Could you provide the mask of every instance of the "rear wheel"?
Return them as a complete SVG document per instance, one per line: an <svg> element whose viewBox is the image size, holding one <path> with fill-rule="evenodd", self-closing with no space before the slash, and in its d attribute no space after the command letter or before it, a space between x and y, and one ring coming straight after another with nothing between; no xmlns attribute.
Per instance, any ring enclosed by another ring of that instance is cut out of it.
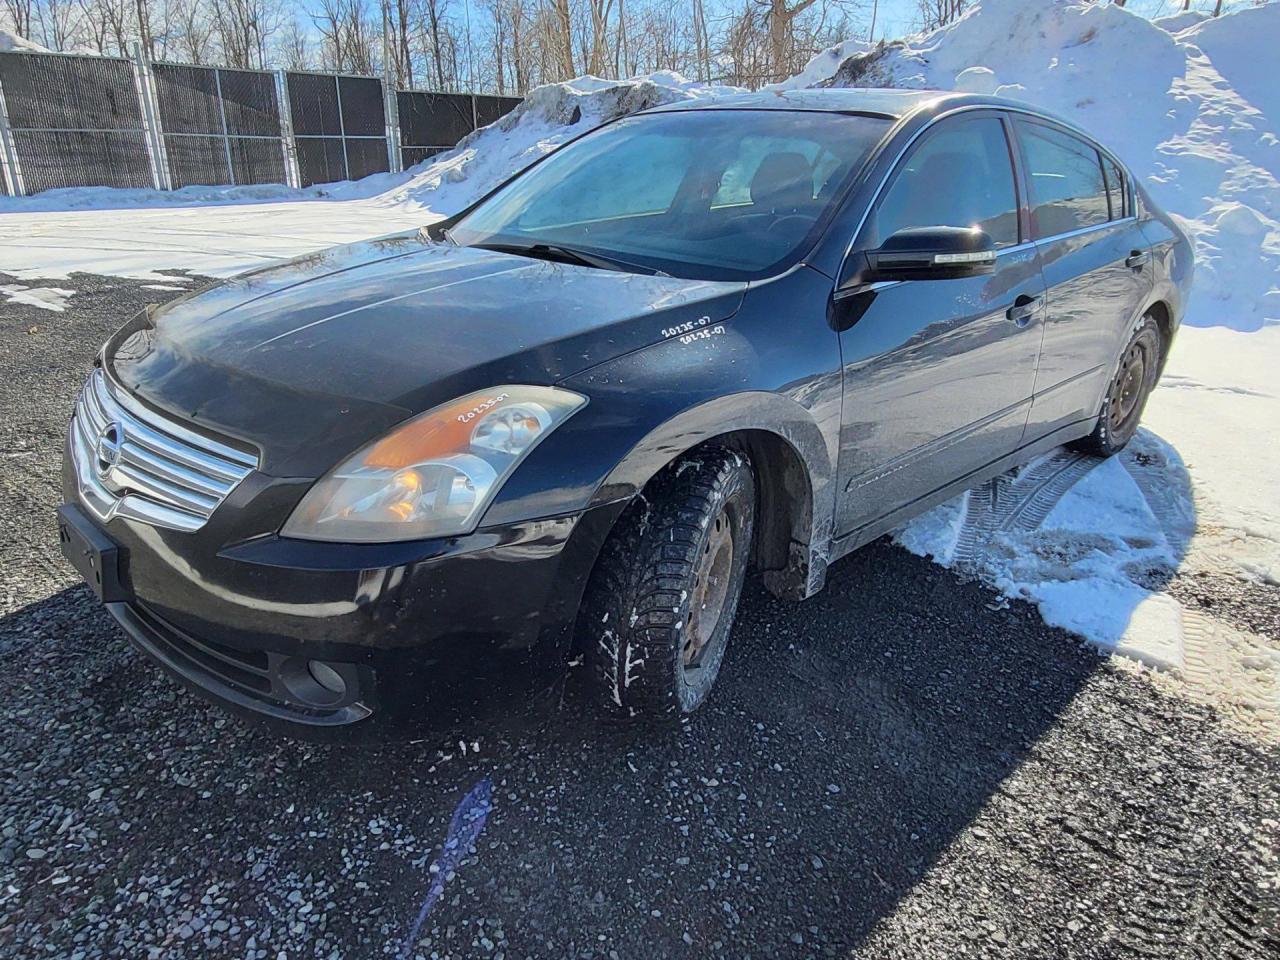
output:
<svg viewBox="0 0 1280 960"><path fill-rule="evenodd" d="M618 522L605 545L591 579L578 620L579 639L586 651L598 698L614 712L632 716L675 719L700 707L712 688L724 656L745 577L754 529L755 493L752 471L744 455L727 447L713 446L699 449L662 471Z"/></svg>
<svg viewBox="0 0 1280 960"><path fill-rule="evenodd" d="M1104 397L1096 426L1092 433L1075 444L1078 449L1101 456L1111 456L1125 447L1136 432L1148 398L1157 381L1161 367L1162 340L1156 320L1148 314L1141 322L1124 347Z"/></svg>

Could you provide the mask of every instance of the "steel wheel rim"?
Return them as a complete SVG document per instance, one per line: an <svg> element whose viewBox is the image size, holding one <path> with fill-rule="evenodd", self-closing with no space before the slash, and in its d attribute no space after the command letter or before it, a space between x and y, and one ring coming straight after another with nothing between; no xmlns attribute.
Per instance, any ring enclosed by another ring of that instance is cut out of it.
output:
<svg viewBox="0 0 1280 960"><path fill-rule="evenodd" d="M690 599L681 654L681 663L685 670L697 670L703 665L703 658L717 629L728 598L733 561L733 531L727 509L722 508L709 525L709 532L697 565L694 586Z"/></svg>
<svg viewBox="0 0 1280 960"><path fill-rule="evenodd" d="M1145 389L1149 359L1146 345L1139 341L1130 345L1123 358L1112 384L1109 404L1112 433L1122 433L1137 414Z"/></svg>

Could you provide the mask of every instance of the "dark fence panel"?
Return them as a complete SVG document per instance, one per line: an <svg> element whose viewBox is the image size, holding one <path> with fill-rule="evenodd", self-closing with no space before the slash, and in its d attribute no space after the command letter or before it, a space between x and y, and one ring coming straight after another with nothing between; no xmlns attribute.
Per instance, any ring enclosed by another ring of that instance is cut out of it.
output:
<svg viewBox="0 0 1280 960"><path fill-rule="evenodd" d="M486 126L494 122L513 109L521 102L520 98L483 95L476 95L476 104L477 122L478 126Z"/></svg>
<svg viewBox="0 0 1280 960"><path fill-rule="evenodd" d="M338 78L343 135L347 137L378 137L385 141L386 125L381 81L376 79L344 76Z"/></svg>
<svg viewBox="0 0 1280 960"><path fill-rule="evenodd" d="M21 54L0 57L0 84L4 87L10 126L15 129L142 130L143 123L131 65L128 60L104 57L86 57L55 54Z"/></svg>
<svg viewBox="0 0 1280 960"><path fill-rule="evenodd" d="M54 188L81 186L143 187L153 186L141 112L131 63L124 59L43 54L0 55L0 85L4 89L11 134L27 193Z"/></svg>
<svg viewBox="0 0 1280 960"><path fill-rule="evenodd" d="M337 90L334 76L291 72L288 75L288 91L294 136L323 136L340 137L342 133Z"/></svg>
<svg viewBox="0 0 1280 960"><path fill-rule="evenodd" d="M287 181L281 142L279 138L246 137L231 137L228 141L235 184L258 184L283 183Z"/></svg>
<svg viewBox="0 0 1280 960"><path fill-rule="evenodd" d="M38 131L14 130L12 134L27 193L34 193L49 189L82 186L106 186L122 188L152 188L153 184L148 152L143 132L83 131Z"/></svg>
<svg viewBox="0 0 1280 960"><path fill-rule="evenodd" d="M452 147L479 126L485 126L495 121L522 101L518 98L479 95L474 98L468 94L435 93L416 91L401 91L396 94L399 118L402 165L407 168Z"/></svg>
<svg viewBox="0 0 1280 960"><path fill-rule="evenodd" d="M275 75L270 72L58 54L0 53L0 82L6 97L17 189L28 194L56 187L88 186L141 187L294 182L290 156L296 156L301 185L365 177L389 169L386 103L380 79L294 71L284 75L293 139L287 153ZM489 124L521 102L517 98L417 92L397 93L402 163L407 167L449 149L479 125ZM0 178L0 193L12 187Z"/></svg>
<svg viewBox="0 0 1280 960"><path fill-rule="evenodd" d="M413 91L399 91L397 97L402 148L450 148L473 130L471 96L459 94L443 94Z"/></svg>
<svg viewBox="0 0 1280 960"><path fill-rule="evenodd" d="M273 75L267 72L190 66L164 63L152 67L172 186L273 183L286 181L279 112Z"/></svg>
<svg viewBox="0 0 1280 960"><path fill-rule="evenodd" d="M290 72L287 83L301 186L347 179L347 167L342 135L342 116L337 83L335 76Z"/></svg>
<svg viewBox="0 0 1280 960"><path fill-rule="evenodd" d="M305 185L338 181L346 178L346 167L342 139L337 137L297 137L296 142L296 153L301 183Z"/></svg>
<svg viewBox="0 0 1280 960"><path fill-rule="evenodd" d="M211 68L162 63L154 65L153 70L162 129L168 134L205 134L222 136L223 130L217 87L217 71Z"/></svg>
<svg viewBox="0 0 1280 960"><path fill-rule="evenodd" d="M228 132L231 136L254 136L275 138L278 142L281 135L280 117L276 94L274 76L267 72L218 68L218 73Z"/></svg>

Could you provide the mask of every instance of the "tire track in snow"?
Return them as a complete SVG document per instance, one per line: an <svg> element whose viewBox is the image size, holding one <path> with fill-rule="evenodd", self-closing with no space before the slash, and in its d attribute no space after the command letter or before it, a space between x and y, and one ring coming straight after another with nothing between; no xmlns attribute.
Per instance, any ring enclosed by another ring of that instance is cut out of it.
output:
<svg viewBox="0 0 1280 960"><path fill-rule="evenodd" d="M1019 473L1004 473L970 491L967 496L963 525L951 560L960 566L972 567L977 563L986 547L999 532L1015 530L1032 531L1042 524L1054 507L1068 491L1102 461L1093 456L1061 448L1029 465Z"/></svg>

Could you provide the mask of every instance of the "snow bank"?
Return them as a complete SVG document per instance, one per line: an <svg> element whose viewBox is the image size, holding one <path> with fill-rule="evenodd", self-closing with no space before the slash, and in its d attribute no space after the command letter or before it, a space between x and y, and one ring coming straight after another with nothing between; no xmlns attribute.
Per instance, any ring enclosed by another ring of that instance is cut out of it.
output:
<svg viewBox="0 0 1280 960"><path fill-rule="evenodd" d="M1187 319L1160 386L1148 403L1144 429L1121 456L1100 462L1062 449L982 486L910 522L895 538L910 550L974 574L1008 596L1034 602L1047 622L1073 631L1097 646L1176 673L1248 724L1280 730L1280 654L1275 645L1182 604L1164 588L1175 575L1237 576L1274 586L1280 583L1280 393L1275 386L1280 360L1280 89L1274 78L1274 46L1280 34L1280 3L1242 10L1219 18L1195 16L1152 23L1113 5L1066 0L983 0L953 24L924 35L877 45L841 45L816 56L803 73L782 86L886 86L951 89L1007 95L1046 108L1090 130L1122 157L1162 206L1180 219L1197 244L1198 267Z"/></svg>
<svg viewBox="0 0 1280 960"><path fill-rule="evenodd" d="M799 76L781 86L886 86L951 89L1006 95L1047 108L1097 135L1141 177L1157 202L1181 218L1197 243L1198 269L1188 323L1251 330L1280 320L1280 222L1280 85L1274 81L1275 43L1280 34L1280 3L1246 9L1220 17L1192 21L1174 37L1168 29L1114 5L1068 0L983 0L954 23L924 35L867 48L843 45L819 54Z"/></svg>
<svg viewBox="0 0 1280 960"><path fill-rule="evenodd" d="M1188 10L1172 15L1153 19L1152 23L1171 34L1178 33L1212 18L1210 14L1206 12L1193 10Z"/></svg>
<svg viewBox="0 0 1280 960"><path fill-rule="evenodd" d="M46 53L51 51L35 42L21 37L6 28L0 28L0 53L13 52Z"/></svg>
<svg viewBox="0 0 1280 960"><path fill-rule="evenodd" d="M498 184L564 142L607 121L657 105L736 92L735 88L711 86L690 81L673 72L661 72L625 81L610 81L588 76L536 88L516 108L491 125L471 134L452 150L415 167L405 183L377 198L380 204L419 207L445 216L462 209ZM331 191L332 196L366 195L364 181Z"/></svg>

